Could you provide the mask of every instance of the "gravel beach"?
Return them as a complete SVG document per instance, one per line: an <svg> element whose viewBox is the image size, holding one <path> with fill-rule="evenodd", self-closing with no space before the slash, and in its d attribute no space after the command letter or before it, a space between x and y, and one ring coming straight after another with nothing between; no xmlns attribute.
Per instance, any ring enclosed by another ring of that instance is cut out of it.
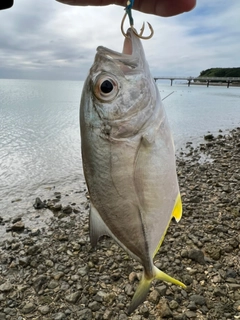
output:
<svg viewBox="0 0 240 320"><path fill-rule="evenodd" d="M205 142L195 147L189 141L177 159L177 168L183 204L183 217L178 224L172 221L162 246L155 258L155 265L163 271L187 284L186 290L164 282L156 281L152 284L147 300L131 315L127 316L127 309L138 283L142 269L141 265L130 257L112 240L106 237L99 241L97 248L93 250L90 245L88 231L88 198L85 186L66 195L59 190L49 190L49 199L32 199L35 210L35 219L47 214L45 226L31 229L20 215L8 221L2 218L0 213L0 232L6 232L9 237L0 243L0 320L10 319L15 320L33 319L38 320L62 320L101 319L108 320L174 319L178 320L197 319L230 320L240 319L240 128L214 136L209 132L205 137Z"/></svg>

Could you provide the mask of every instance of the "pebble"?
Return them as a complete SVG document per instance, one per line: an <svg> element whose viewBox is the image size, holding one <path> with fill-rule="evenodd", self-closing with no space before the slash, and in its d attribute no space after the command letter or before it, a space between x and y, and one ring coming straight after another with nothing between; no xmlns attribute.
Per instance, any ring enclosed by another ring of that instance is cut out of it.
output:
<svg viewBox="0 0 240 320"><path fill-rule="evenodd" d="M68 206L64 206L62 209L62 212L66 214L71 214L72 212L72 207L70 205L66 205Z"/></svg>
<svg viewBox="0 0 240 320"><path fill-rule="evenodd" d="M196 313L192 311L186 311L185 315L186 315L187 318L192 319L196 319Z"/></svg>
<svg viewBox="0 0 240 320"><path fill-rule="evenodd" d="M7 281L1 285L0 286L0 292L5 292L10 291L13 287L13 285L8 281Z"/></svg>
<svg viewBox="0 0 240 320"><path fill-rule="evenodd" d="M27 303L23 306L22 311L24 314L28 314L33 312L34 311L36 307L33 303L29 302L30 303Z"/></svg>
<svg viewBox="0 0 240 320"><path fill-rule="evenodd" d="M25 225L22 221L18 221L12 225L11 228L12 231L20 231L24 230L25 226Z"/></svg>
<svg viewBox="0 0 240 320"><path fill-rule="evenodd" d="M155 304L157 304L159 302L160 296L159 292L157 290L153 290L150 294L148 298L149 301Z"/></svg>
<svg viewBox="0 0 240 320"><path fill-rule="evenodd" d="M54 320L65 320L66 318L65 314L61 312L58 313L54 315Z"/></svg>
<svg viewBox="0 0 240 320"><path fill-rule="evenodd" d="M191 260L195 261L200 264L204 265L205 264L204 255L202 251L200 250L194 249L194 248L190 250L189 249L188 256Z"/></svg>
<svg viewBox="0 0 240 320"><path fill-rule="evenodd" d="M49 306L46 305L44 306L39 307L39 310L42 315L45 315L49 313L50 311L50 310Z"/></svg>
<svg viewBox="0 0 240 320"><path fill-rule="evenodd" d="M196 304L203 305L205 304L205 298L203 296L199 295L191 295L190 297L190 301L192 301L196 303Z"/></svg>
<svg viewBox="0 0 240 320"><path fill-rule="evenodd" d="M169 303L169 307L173 310L178 308L179 304L177 301L173 300L172 299Z"/></svg>
<svg viewBox="0 0 240 320"><path fill-rule="evenodd" d="M0 320L6 320L6 314L1 312L0 313Z"/></svg>
<svg viewBox="0 0 240 320"><path fill-rule="evenodd" d="M91 320L93 319L91 310L89 309L84 309L78 312L78 320Z"/></svg>
<svg viewBox="0 0 240 320"><path fill-rule="evenodd" d="M172 312L169 307L168 303L165 299L161 299L157 306L157 307L159 311L159 315L164 318L168 318L172 317Z"/></svg>
<svg viewBox="0 0 240 320"><path fill-rule="evenodd" d="M72 293L68 295L66 295L65 299L67 300L65 301L72 303L76 303L76 302L80 296L81 294L82 293L78 291L73 293Z"/></svg>

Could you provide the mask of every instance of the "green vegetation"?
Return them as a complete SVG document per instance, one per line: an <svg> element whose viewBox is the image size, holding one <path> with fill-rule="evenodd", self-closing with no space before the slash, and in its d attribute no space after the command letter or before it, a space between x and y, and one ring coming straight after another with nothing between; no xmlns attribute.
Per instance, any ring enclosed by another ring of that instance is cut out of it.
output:
<svg viewBox="0 0 240 320"><path fill-rule="evenodd" d="M235 67L237 68L212 68L201 71L199 76L197 77L239 77L240 79L240 67ZM224 83L228 81L220 80L214 80L215 83ZM194 82L206 82L206 80L196 80L195 78ZM234 81L234 80L229 81L232 83L239 83L239 80Z"/></svg>
<svg viewBox="0 0 240 320"><path fill-rule="evenodd" d="M201 71L199 77L203 76L206 77L240 77L240 67L235 67L237 68L212 68Z"/></svg>

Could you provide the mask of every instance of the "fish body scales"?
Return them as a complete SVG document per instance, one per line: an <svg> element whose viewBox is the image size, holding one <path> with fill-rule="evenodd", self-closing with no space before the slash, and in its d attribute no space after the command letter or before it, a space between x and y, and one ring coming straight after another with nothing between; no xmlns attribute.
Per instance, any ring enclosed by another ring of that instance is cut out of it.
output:
<svg viewBox="0 0 240 320"><path fill-rule="evenodd" d="M85 82L82 94L80 110L80 120L83 169L90 196L90 237L93 247L102 235L109 235L125 250L142 264L144 269L143 276L129 308L129 312L133 311L146 297L153 278L171 282L184 287L182 283L172 278L154 266L153 259L163 240L172 217L179 221L181 217L181 201L176 172L174 147L169 126L158 89L150 73L141 42L130 29L124 44L123 53L119 53L103 47L98 48L94 63Z"/></svg>

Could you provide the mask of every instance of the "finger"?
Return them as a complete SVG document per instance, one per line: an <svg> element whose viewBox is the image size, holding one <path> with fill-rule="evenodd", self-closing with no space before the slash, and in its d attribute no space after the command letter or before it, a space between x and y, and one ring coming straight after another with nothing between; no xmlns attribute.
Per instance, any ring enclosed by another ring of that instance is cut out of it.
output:
<svg viewBox="0 0 240 320"><path fill-rule="evenodd" d="M134 9L142 12L147 13L153 14L166 17L175 15L190 11L194 8L196 4L196 0L150 0L146 1L142 0L135 0L134 5ZM85 6L89 5L98 6L113 4L124 6L126 6L126 0L56 0L62 3L79 6Z"/></svg>

